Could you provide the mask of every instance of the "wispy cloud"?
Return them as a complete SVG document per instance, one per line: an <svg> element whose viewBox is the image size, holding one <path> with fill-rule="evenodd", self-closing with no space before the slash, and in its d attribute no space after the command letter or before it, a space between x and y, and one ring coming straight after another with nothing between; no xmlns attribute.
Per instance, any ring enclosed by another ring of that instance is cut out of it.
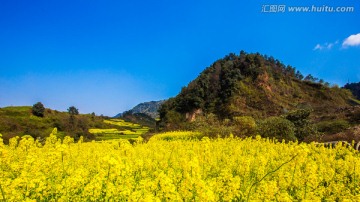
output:
<svg viewBox="0 0 360 202"><path fill-rule="evenodd" d="M360 33L356 34L351 35L345 39L344 39L342 44L341 45L340 49L348 48L349 47L360 46ZM314 51L318 51L331 50L336 45L340 42L338 41L334 42L328 42L321 44L320 43L316 44L314 48L313 49Z"/></svg>
<svg viewBox="0 0 360 202"><path fill-rule="evenodd" d="M345 48L351 46L360 46L360 33L352 35L351 35L344 40L342 44L342 47Z"/></svg>
<svg viewBox="0 0 360 202"><path fill-rule="evenodd" d="M322 50L324 47L319 44L317 44L314 48L313 50Z"/></svg>
<svg viewBox="0 0 360 202"><path fill-rule="evenodd" d="M318 50L322 51L320 50L329 50L333 48L334 46L334 45L338 44L338 41L331 43L329 43L327 42L323 44L317 44L313 49L314 51Z"/></svg>

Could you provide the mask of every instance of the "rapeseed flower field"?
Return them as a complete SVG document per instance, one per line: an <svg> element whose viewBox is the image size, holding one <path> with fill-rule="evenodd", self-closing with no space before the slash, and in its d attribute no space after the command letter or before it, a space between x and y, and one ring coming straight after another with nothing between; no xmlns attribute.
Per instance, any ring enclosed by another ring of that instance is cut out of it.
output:
<svg viewBox="0 0 360 202"><path fill-rule="evenodd" d="M243 139L233 137L210 139L206 137L199 138L198 134L190 132L186 133L197 138L156 138L156 135L145 144L140 137L132 145L125 139L97 142L83 142L81 138L76 144L72 138L66 137L61 141L56 135L56 128L43 145L29 136L11 139L9 145L4 145L0 140L0 200L5 201L295 201L360 201L360 190L359 186L360 178L360 159L358 151L341 146L332 149L313 144L278 142L260 137ZM183 136L184 132L166 133L166 136Z"/></svg>

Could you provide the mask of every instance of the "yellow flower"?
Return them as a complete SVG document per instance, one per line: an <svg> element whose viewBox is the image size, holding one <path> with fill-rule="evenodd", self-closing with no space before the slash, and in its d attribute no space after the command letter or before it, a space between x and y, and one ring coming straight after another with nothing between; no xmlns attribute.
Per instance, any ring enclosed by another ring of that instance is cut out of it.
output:
<svg viewBox="0 0 360 202"><path fill-rule="evenodd" d="M259 137L255 139L221 138L211 139L207 137L202 137L197 133L187 131L162 133L151 138L149 142L143 143L141 139L135 144L131 144L126 140L122 140L98 142L84 142L74 143L72 138L66 137L61 141L54 130L43 146L39 146L39 142L27 137L10 139L9 145L1 144L0 149L0 200L13 201L196 201L239 201L243 200L258 201L337 201L359 201L360 191L358 184L360 180L360 159L358 152L342 147L332 149L316 146L315 144L281 143Z"/></svg>

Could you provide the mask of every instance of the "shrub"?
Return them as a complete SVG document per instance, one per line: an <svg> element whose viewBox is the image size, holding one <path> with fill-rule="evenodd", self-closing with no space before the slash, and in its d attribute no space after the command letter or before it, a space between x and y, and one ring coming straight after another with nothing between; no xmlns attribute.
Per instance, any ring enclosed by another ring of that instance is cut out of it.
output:
<svg viewBox="0 0 360 202"><path fill-rule="evenodd" d="M258 128L258 132L264 137L266 137L275 138L279 140L284 139L290 141L295 141L296 139L295 132L295 128L294 124L290 121L286 119L279 117L269 117L260 123Z"/></svg>
<svg viewBox="0 0 360 202"><path fill-rule="evenodd" d="M219 137L224 137L228 136L233 133L233 128L231 125L230 121L227 119L223 120L223 121L219 120L215 114L209 113L211 114L209 114L205 116L197 116L195 121L192 122L187 129L197 131L209 137L216 137L221 136Z"/></svg>
<svg viewBox="0 0 360 202"><path fill-rule="evenodd" d="M328 134L333 134L341 132L345 130L350 127L349 123L347 121L343 120L334 120L330 121L324 121L317 124L317 128L319 132L322 132Z"/></svg>
<svg viewBox="0 0 360 202"><path fill-rule="evenodd" d="M311 135L317 135L317 132L314 126L310 123L309 118L311 111L310 109L300 109L298 110L292 111L287 114L285 118L293 123L295 127L295 134L296 138L302 141L303 140L308 136Z"/></svg>
<svg viewBox="0 0 360 202"><path fill-rule="evenodd" d="M291 121L295 124L296 123L298 125L302 125L306 124L302 122L304 122L304 120L308 119L309 116L311 111L307 109L301 109L293 111L292 111L287 114L286 119L290 120Z"/></svg>
<svg viewBox="0 0 360 202"><path fill-rule="evenodd" d="M360 110L359 108L355 110L349 114L350 121L353 123L360 123Z"/></svg>
<svg viewBox="0 0 360 202"><path fill-rule="evenodd" d="M234 117L233 120L235 127L235 131L236 135L243 136L250 136L255 135L256 131L256 123L253 117L247 116L241 116L239 117Z"/></svg>

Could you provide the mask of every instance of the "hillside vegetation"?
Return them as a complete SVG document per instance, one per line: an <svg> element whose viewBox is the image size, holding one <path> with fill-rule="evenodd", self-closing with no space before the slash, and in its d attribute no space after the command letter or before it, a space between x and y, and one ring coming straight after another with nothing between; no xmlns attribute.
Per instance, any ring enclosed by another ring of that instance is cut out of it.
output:
<svg viewBox="0 0 360 202"><path fill-rule="evenodd" d="M8 107L0 108L0 132L3 136L4 141L6 144L11 137L29 135L42 141L49 135L55 126L58 131L57 135L61 138L69 136L77 140L82 136L87 140L100 140L118 138L130 138L137 137L142 134L147 132L150 128L140 126L140 125L127 122L124 121L120 123L119 120L109 119L108 117L98 116L94 114L71 114L67 112L61 112L49 109L45 109L43 116L35 116L32 112L32 107L26 106L21 107ZM115 133L119 136L114 136Z"/></svg>
<svg viewBox="0 0 360 202"><path fill-rule="evenodd" d="M352 124L358 124L359 101L349 91L335 86L331 86L326 82L311 75L304 76L292 66L286 66L278 60L258 53L250 54L241 51L239 55L230 54L215 62L185 87L181 91L177 96L166 101L160 109L161 127L166 130L179 129L184 129L208 131L215 130L214 134L219 133L231 133L239 135L250 135L258 132L262 133L260 125L278 126L267 136L292 140L296 138L302 140L308 138L319 138L323 134L330 133L323 127L323 131L317 131L317 124L321 126L328 124L330 128L334 128L333 124L340 125L340 130L345 130ZM284 131L290 133L285 137L276 137ZM279 119L265 120L275 116ZM250 130L251 133L244 134L244 130Z"/></svg>
<svg viewBox="0 0 360 202"><path fill-rule="evenodd" d="M49 135L55 126L59 131L59 135L67 135L73 137L77 140L80 136L84 136L85 138L92 139L91 135L87 131L89 127L102 127L102 122L103 118L98 117L89 115L76 115L75 119L71 119L70 113L61 112L48 109L45 110L44 117L39 117L32 114L32 108L27 106L21 107L10 107L0 108L0 131L3 135L5 142L7 142L9 138L16 136L30 135L35 138L43 138Z"/></svg>
<svg viewBox="0 0 360 202"><path fill-rule="evenodd" d="M345 89L349 89L357 99L360 99L360 82L356 83L347 83L344 87Z"/></svg>

